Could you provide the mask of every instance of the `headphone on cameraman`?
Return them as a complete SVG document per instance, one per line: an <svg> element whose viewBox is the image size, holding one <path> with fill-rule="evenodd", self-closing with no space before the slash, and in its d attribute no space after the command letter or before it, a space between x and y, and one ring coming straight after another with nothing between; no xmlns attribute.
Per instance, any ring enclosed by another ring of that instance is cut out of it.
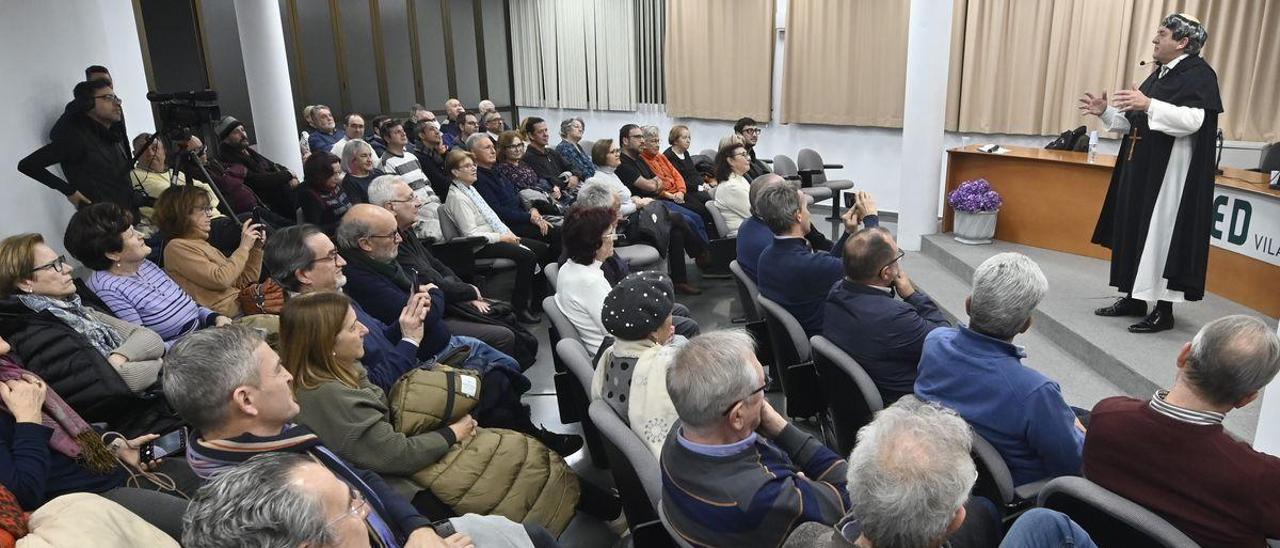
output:
<svg viewBox="0 0 1280 548"><path fill-rule="evenodd" d="M95 94L97 90L94 86L94 81L87 80L77 84L73 89L73 97L72 106L75 113L80 114L86 113L95 107ZM111 87L109 84L104 87Z"/></svg>

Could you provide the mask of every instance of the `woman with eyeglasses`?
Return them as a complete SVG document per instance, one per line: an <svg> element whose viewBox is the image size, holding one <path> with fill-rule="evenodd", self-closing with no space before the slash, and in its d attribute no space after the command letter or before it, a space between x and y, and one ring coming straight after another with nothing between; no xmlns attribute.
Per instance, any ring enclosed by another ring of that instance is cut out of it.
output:
<svg viewBox="0 0 1280 548"><path fill-rule="evenodd" d="M512 183L505 178L495 167L498 162L498 153L496 144L485 135L476 133L466 140L466 149L470 151L477 166L477 181L474 185L484 199L510 229L521 237L537 239L548 244L553 254L558 255L561 248L559 227L551 224L536 208L527 206L521 199Z"/></svg>
<svg viewBox="0 0 1280 548"><path fill-rule="evenodd" d="M590 354L594 356L607 334L601 315L604 301L612 288L602 269L602 263L614 253L614 242L617 237L615 230L618 219L613 211L601 208L572 208L566 218L563 226L565 251L569 259L559 269L555 298L556 304L578 331L581 339Z"/></svg>
<svg viewBox="0 0 1280 548"><path fill-rule="evenodd" d="M86 284L110 310L113 315L125 321L145 326L154 331L169 344L186 334L201 328L229 324L231 319L197 303L161 268L147 259L152 250L131 224L131 216L115 204L103 203L83 208L72 216L65 233L64 245L73 257L94 272L86 279Z"/></svg>
<svg viewBox="0 0 1280 548"><path fill-rule="evenodd" d="M116 429L128 429L141 434L134 418L127 415L146 390L158 381L165 347L163 340L154 331L116 318L89 306L81 299L71 274L72 266L45 243L41 234L27 233L0 240L0 334L14 345L14 354L21 358L29 370L45 379L78 411L92 421L107 421Z"/></svg>
<svg viewBox="0 0 1280 548"><path fill-rule="evenodd" d="M539 209L542 214L556 215L561 213L562 206L566 207L570 204L564 202L567 198L560 189L538 175L534 169L522 160L528 145L517 131L507 131L500 135L498 141L498 156L497 171L505 178L513 183L524 201Z"/></svg>
<svg viewBox="0 0 1280 548"><path fill-rule="evenodd" d="M171 167L167 157L166 139L155 138L146 149L141 149L153 135L143 132L133 139L134 154L140 154L136 167L129 173L130 180L136 190L143 193L153 200L171 186ZM184 172L180 171L177 174L177 184L184 185L192 184L206 191L214 211L214 217L211 223L210 243L224 253L231 253L239 244L240 231L235 221L223 214L219 207L219 200L207 182L197 180L192 182ZM143 206L138 209L142 216L139 220L145 233L149 236L153 231L153 206Z"/></svg>
<svg viewBox="0 0 1280 548"><path fill-rule="evenodd" d="M724 218L728 231L727 237L735 237L740 224L751 216L751 206L749 196L750 185L744 175L751 169L751 160L750 153L744 145L733 143L720 148L714 161L716 178L719 182L715 196L715 205Z"/></svg>
<svg viewBox="0 0 1280 548"><path fill-rule="evenodd" d="M198 303L224 316L237 317L243 314L237 298L241 290L259 281L262 265L262 246L266 236L262 225L248 219L241 226L241 243L230 256L225 255L209 244L208 239L212 217L212 210L206 194L198 188L189 186L176 186L165 191L156 202L155 219L161 232L168 241L164 249L164 268L177 284Z"/></svg>
<svg viewBox="0 0 1280 548"><path fill-rule="evenodd" d="M475 188L478 169L471 153L454 149L446 155L445 166L453 181L441 213L449 215L462 236L483 236L488 243L475 252L475 258L505 258L517 262L515 285L510 299L519 322L531 324L540 323L541 317L537 312L547 289L545 277L540 270L535 273L537 265L545 266L554 259L547 244L531 238L521 238L506 225Z"/></svg>
<svg viewBox="0 0 1280 548"><path fill-rule="evenodd" d="M368 203L368 189L373 180L385 173L375 167L377 159L372 146L364 140L358 139L348 140L342 150L341 159L341 165L345 173L342 177L342 188L352 203Z"/></svg>

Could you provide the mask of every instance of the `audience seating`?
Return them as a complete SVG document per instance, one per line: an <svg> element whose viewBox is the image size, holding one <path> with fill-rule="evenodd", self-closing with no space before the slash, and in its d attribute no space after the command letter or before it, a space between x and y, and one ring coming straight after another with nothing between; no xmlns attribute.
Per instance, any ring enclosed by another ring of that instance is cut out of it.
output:
<svg viewBox="0 0 1280 548"><path fill-rule="evenodd" d="M1060 477L1049 481L1039 493L1036 501L1039 506L1064 513L1089 533L1094 542L1100 546L1191 548L1198 546L1195 542L1164 519L1151 511L1084 478L1078 477Z"/></svg>
<svg viewBox="0 0 1280 548"><path fill-rule="evenodd" d="M720 237L712 238L710 242L710 252L712 264L719 267L725 265L736 259L736 236L732 237L725 236L730 232L715 200L711 200L706 203L706 208L713 220L715 232Z"/></svg>
<svg viewBox="0 0 1280 548"><path fill-rule="evenodd" d="M553 350L552 354L554 370L554 381L562 424L577 422L582 419L577 413L579 408L572 405L572 395L577 393L575 388L577 384L558 353L553 351L561 339L580 340L580 334L559 308L552 295L543 299L543 313L549 323L548 328L548 340Z"/></svg>
<svg viewBox="0 0 1280 548"><path fill-rule="evenodd" d="M1273 142L1264 146L1261 152L1259 167L1257 171L1265 173L1269 173L1272 171L1280 170L1280 142Z"/></svg>
<svg viewBox="0 0 1280 548"><path fill-rule="evenodd" d="M804 184L806 180L801 175L794 160L787 156L779 154L775 156L773 166L774 172L788 180L793 180L801 183L801 191L813 198L814 201L819 201L831 198L833 194L832 189L825 187L815 187Z"/></svg>
<svg viewBox="0 0 1280 548"><path fill-rule="evenodd" d="M634 546L657 547L676 545L659 520L657 509L661 502L662 481L659 462L642 440L626 425L612 408L604 400L595 400L589 406L590 419L603 435L604 447L611 463L610 472L619 493L632 536Z"/></svg>
<svg viewBox="0 0 1280 548"><path fill-rule="evenodd" d="M1007 518L1018 514L1034 505L1037 496L1049 479L1015 486L1007 465L997 450L988 441L972 429L972 452L978 471L978 478L973 488L973 494L987 498L1001 508Z"/></svg>
<svg viewBox="0 0 1280 548"><path fill-rule="evenodd" d="M557 286L558 272L560 265L561 264L553 262L543 267L544 274L548 283L550 291L554 294Z"/></svg>
<svg viewBox="0 0 1280 548"><path fill-rule="evenodd" d="M855 445L857 431L873 420L875 413L884 408L881 396L873 381L856 360L823 336L817 335L810 338L814 360L821 385L826 397L836 441L835 450L838 454L848 455Z"/></svg>
<svg viewBox="0 0 1280 548"><path fill-rule="evenodd" d="M470 248L472 253L487 244L483 237L468 237L462 236L455 222L445 208L441 207L437 211L441 226L441 232L447 244L466 245ZM516 264L512 259L498 258L476 258L471 259L475 271L486 274L515 269Z"/></svg>
<svg viewBox="0 0 1280 548"><path fill-rule="evenodd" d="M828 180L826 174L825 169L843 169L844 165L836 164L825 164L817 151L807 148L802 148L798 153L797 160L799 169L798 173L806 187L821 187L830 189L833 195L838 195L841 191L851 189L854 185L852 180Z"/></svg>
<svg viewBox="0 0 1280 548"><path fill-rule="evenodd" d="M730 262L729 267L734 277L738 290L738 299L743 311L748 324L764 320L757 307L755 299L758 294L758 290L755 282L748 277L742 269L739 263L735 260Z"/></svg>
<svg viewBox="0 0 1280 548"><path fill-rule="evenodd" d="M554 354L564 365L576 382L565 383L565 387L557 383L557 398L563 410L566 405L570 406L582 425L586 444L596 467L601 468L609 467L609 461L603 446L599 430L588 416L588 406L591 402L590 390L594 369L592 358L578 338L562 338L557 342L553 342ZM561 314L557 306L554 313Z"/></svg>
<svg viewBox="0 0 1280 548"><path fill-rule="evenodd" d="M666 264L659 251L651 245L635 243L628 245L615 247L614 251L618 257L626 260L633 271L649 270L666 271Z"/></svg>
<svg viewBox="0 0 1280 548"><path fill-rule="evenodd" d="M586 154L589 157L595 142L593 140L581 139L579 144L582 149Z"/></svg>
<svg viewBox="0 0 1280 548"><path fill-rule="evenodd" d="M756 295L757 303L762 312L773 351L773 359L777 370L781 372L780 382L786 402L784 415L796 419L817 418L825 444L831 447L835 446L825 402L814 365L809 341L798 321L780 305L762 296Z"/></svg>
<svg viewBox="0 0 1280 548"><path fill-rule="evenodd" d="M658 504L658 512L659 518L670 537L676 544L680 548L694 548L693 545L683 540L671 525L669 519L666 517L664 509Z"/></svg>

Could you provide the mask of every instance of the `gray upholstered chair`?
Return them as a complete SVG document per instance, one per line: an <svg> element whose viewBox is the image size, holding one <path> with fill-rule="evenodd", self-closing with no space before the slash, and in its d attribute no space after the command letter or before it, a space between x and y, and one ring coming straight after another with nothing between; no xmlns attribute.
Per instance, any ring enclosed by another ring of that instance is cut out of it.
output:
<svg viewBox="0 0 1280 548"><path fill-rule="evenodd" d="M626 259L632 271L650 270L665 271L666 265L658 250L651 245L635 243L630 245L615 247L614 252L619 258Z"/></svg>
<svg viewBox="0 0 1280 548"><path fill-rule="evenodd" d="M591 420L603 435L605 448L611 464L610 471L620 495L622 505L636 546L671 546L673 541L660 521L657 509L661 505L662 481L659 462L646 445L604 400L595 400L588 406Z"/></svg>
<svg viewBox="0 0 1280 548"><path fill-rule="evenodd" d="M1163 518L1138 504L1108 490L1082 477L1069 476L1056 478L1044 485L1037 498L1037 505L1064 513L1086 531L1098 546L1193 548L1199 545Z"/></svg>
<svg viewBox="0 0 1280 548"><path fill-rule="evenodd" d="M973 488L973 494L984 497L1000 506L1006 516L1017 514L1031 507L1035 502L1038 494L1049 479L1042 480L1022 485L1014 485L1009 468L997 450L975 430L971 428L972 446L971 452L978 469L979 476Z"/></svg>
<svg viewBox="0 0 1280 548"><path fill-rule="evenodd" d="M560 267L559 263L553 262L543 267L544 274L547 280L550 289L553 294L556 290L558 277L558 271Z"/></svg>
<svg viewBox="0 0 1280 548"><path fill-rule="evenodd" d="M806 180L801 174L796 162L788 156L780 154L774 157L773 166L774 172L788 180L795 181L801 184L801 188L802 192L809 196L815 201L819 201L831 198L834 192L829 188L820 186L813 186L806 184Z"/></svg>
<svg viewBox="0 0 1280 548"><path fill-rule="evenodd" d="M848 455L855 445L857 430L873 420L875 414L883 408L882 398L875 384L859 363L831 341L819 334L810 338L814 361L821 386L826 396L836 442L835 451L841 455Z"/></svg>
<svg viewBox="0 0 1280 548"><path fill-rule="evenodd" d="M562 338L553 342L554 354L567 370L563 379L557 374L556 394L562 415L569 414L575 418L574 422L581 422L586 447L594 465L599 468L607 467L610 462L599 431L588 415L588 406L590 402L590 385L594 371L590 356L581 342L575 338ZM544 313L550 314L551 308L544 308ZM555 313L561 313L556 306ZM554 302L549 306L555 307Z"/></svg>
<svg viewBox="0 0 1280 548"><path fill-rule="evenodd" d="M762 314L772 349L773 363L779 375L776 379L780 383L786 402L785 416L800 419L816 418L825 443L829 446L834 446L834 438L823 392L820 386L812 356L812 348L803 328L793 315L780 305L761 295L757 295L756 302Z"/></svg>

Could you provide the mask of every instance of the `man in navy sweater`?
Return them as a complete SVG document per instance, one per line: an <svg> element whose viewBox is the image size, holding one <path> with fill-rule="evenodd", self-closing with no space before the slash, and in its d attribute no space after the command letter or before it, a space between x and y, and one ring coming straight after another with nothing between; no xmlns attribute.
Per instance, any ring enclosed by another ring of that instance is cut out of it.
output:
<svg viewBox="0 0 1280 548"><path fill-rule="evenodd" d="M900 251L893 236L883 226L862 230L849 237L844 246L844 278L831 289L826 299L822 332L824 336L858 361L875 383L886 406L912 391L925 338L932 330L950 325L931 299L912 284L901 264L904 253Z"/></svg>
<svg viewBox="0 0 1280 548"><path fill-rule="evenodd" d="M760 295L775 302L792 314L805 330L806 337L822 333L823 309L825 300L833 285L843 277L842 254L845 240L862 224L869 228L878 226L875 204L870 194L864 191L858 191L858 204L848 210L841 216L846 232L836 244L832 253L813 249L805 237L812 220L803 193L788 184L762 189L754 204L759 216L775 235L773 242L760 256L759 264L768 266L759 270L757 276Z"/></svg>
<svg viewBox="0 0 1280 548"><path fill-rule="evenodd" d="M752 205L752 216L743 221L738 230L736 238L736 259L746 275L754 282L758 281L757 268L759 259L765 248L772 244L774 237L772 232L756 212L755 203L760 191L767 187L782 184L791 184L780 175L769 173L756 178L750 185L749 201ZM833 243L814 226L810 224L808 232L805 236L812 248L820 250L830 250Z"/></svg>

